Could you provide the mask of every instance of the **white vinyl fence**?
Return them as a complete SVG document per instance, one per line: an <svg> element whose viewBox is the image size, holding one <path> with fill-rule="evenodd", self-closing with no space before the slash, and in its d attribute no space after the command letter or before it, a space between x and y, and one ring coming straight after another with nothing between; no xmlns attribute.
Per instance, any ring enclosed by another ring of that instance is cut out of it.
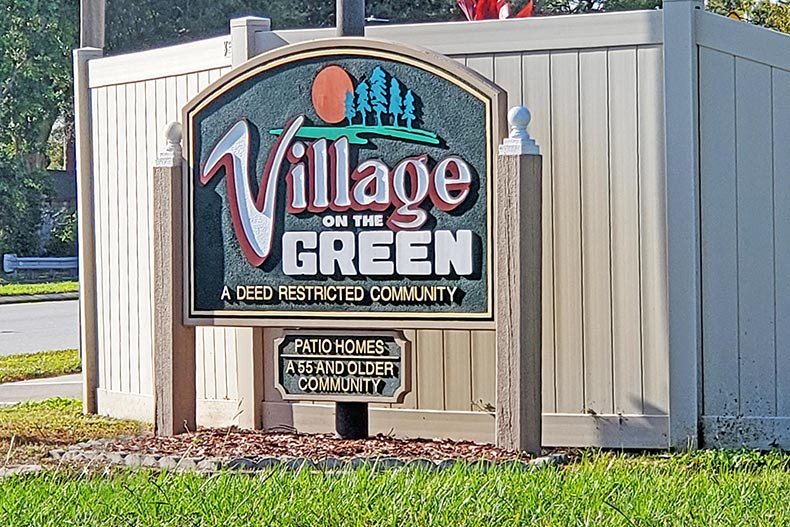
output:
<svg viewBox="0 0 790 527"><path fill-rule="evenodd" d="M783 212L790 196L790 105L790 38L692 9L699 4L670 0L670 10L484 22L371 27L367 36L422 46L448 55L494 80L508 91L510 105L525 104L534 116L529 129L544 155L543 388L544 444L655 448L695 443L698 420L704 422L703 444L762 443L769 429L786 447L790 438L789 355L790 300L782 273L790 262L790 214ZM163 141L164 124L180 119L184 103L231 68L232 53L250 56L290 43L334 35L333 30L268 31L259 28L190 44L89 61L87 72L90 113L96 267L97 409L102 413L152 421L151 308L151 166ZM402 405L383 405L372 410L372 431L492 440L495 374L493 333L485 331L407 331L416 345L413 391ZM306 431L331 429L331 405L283 403L273 386L271 348L278 329L219 329L198 329L198 423L272 427L288 423ZM724 434L729 422L752 424L755 436ZM665 110L664 87L683 93ZM664 47L665 36L674 30L689 38Z"/></svg>
<svg viewBox="0 0 790 527"><path fill-rule="evenodd" d="M543 384L546 444L589 444L662 446L667 444L667 364L663 181L663 123L661 11L611 15L370 28L368 36L424 46L449 55L498 82L508 91L510 104L526 104L535 116L530 129L544 154L544 293ZM151 420L151 266L150 175L165 123L180 119L181 108L195 94L231 67L227 37L187 45L89 61L95 183L99 366L98 411ZM494 407L494 333L447 330L408 332L416 343L415 389L402 405L374 410L372 426L405 434L422 432L480 439L492 438L494 418L483 410ZM330 422L330 407L281 403L271 385L269 345L277 330L198 329L199 423L230 423L241 402L239 357L263 352L262 423L264 427L285 423L316 430ZM330 30L257 32L254 39L257 52L288 43L332 35Z"/></svg>
<svg viewBox="0 0 790 527"><path fill-rule="evenodd" d="M702 244L703 432L706 445L790 448L790 244L790 37L699 12L698 23L700 102L700 139Z"/></svg>

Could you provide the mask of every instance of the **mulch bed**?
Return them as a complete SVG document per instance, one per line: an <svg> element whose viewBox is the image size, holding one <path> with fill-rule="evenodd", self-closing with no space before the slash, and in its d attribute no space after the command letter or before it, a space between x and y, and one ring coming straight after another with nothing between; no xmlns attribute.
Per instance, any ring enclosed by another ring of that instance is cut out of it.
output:
<svg viewBox="0 0 790 527"><path fill-rule="evenodd" d="M406 440L380 435L362 440L347 440L336 438L331 434L301 434L232 428L208 428L172 437L158 437L151 434L109 441L105 447L105 451L165 456L178 456L198 458L245 458L278 457L303 458L314 460L328 458L349 459L361 457L370 458L431 459L435 460L454 459L472 462L484 459L495 462L519 459L523 461L529 460L528 454L500 449L493 446L466 441L411 439Z"/></svg>

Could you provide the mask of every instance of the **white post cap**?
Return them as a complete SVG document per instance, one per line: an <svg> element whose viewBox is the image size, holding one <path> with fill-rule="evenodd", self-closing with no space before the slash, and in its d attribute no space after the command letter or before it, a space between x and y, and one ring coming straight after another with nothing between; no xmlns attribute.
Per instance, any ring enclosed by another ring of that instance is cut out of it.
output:
<svg viewBox="0 0 790 527"><path fill-rule="evenodd" d="M178 166L181 162L182 149L181 145L182 135L182 127L180 123L176 122L171 122L165 126L163 132L166 142L165 149L161 150L156 160L156 166L160 166L171 167Z"/></svg>
<svg viewBox="0 0 790 527"><path fill-rule="evenodd" d="M514 106L509 111L507 116L510 127L509 137L505 139L499 147L499 155L539 155L540 151L538 145L528 134L527 127L531 120L531 115L528 109L523 106Z"/></svg>

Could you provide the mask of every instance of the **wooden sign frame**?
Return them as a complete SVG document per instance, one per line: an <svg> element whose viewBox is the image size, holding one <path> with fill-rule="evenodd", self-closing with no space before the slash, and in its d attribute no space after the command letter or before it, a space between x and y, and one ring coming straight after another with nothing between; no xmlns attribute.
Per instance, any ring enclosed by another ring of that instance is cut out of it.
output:
<svg viewBox="0 0 790 527"><path fill-rule="evenodd" d="M214 82L186 105L183 114L186 146L191 145L196 132L193 121L195 114L230 88L263 70L306 57L319 57L344 50L364 56L397 60L443 77L484 102L486 110L486 213L487 251L482 256L486 266L486 310L479 312L429 310L421 311L391 311L358 309L353 311L284 310L280 311L223 309L209 310L195 308L194 253L191 189L194 182L194 160L188 146L186 158L184 192L184 319L186 324L199 326L284 327L306 327L343 328L352 325L359 328L396 329L442 328L451 324L458 329L494 329L495 293L496 288L494 250L496 149L505 132L506 94L502 89L472 70L446 57L427 51L385 41L353 38L340 38L315 41L288 46L265 53L251 60Z"/></svg>

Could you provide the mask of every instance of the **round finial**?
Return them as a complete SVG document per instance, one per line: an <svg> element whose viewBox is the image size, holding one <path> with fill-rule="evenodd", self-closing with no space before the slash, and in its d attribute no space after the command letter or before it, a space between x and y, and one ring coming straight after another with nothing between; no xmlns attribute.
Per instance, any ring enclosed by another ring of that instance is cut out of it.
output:
<svg viewBox="0 0 790 527"><path fill-rule="evenodd" d="M500 155L535 155L539 154L539 149L536 143L529 135L527 128L531 120L531 115L528 109L523 106L514 106L508 112L507 117L510 128L508 137L504 139L499 148Z"/></svg>
<svg viewBox="0 0 790 527"><path fill-rule="evenodd" d="M514 106L509 111L507 116L509 124L512 128L520 130L526 129L531 119L531 115L528 109L523 106Z"/></svg>
<svg viewBox="0 0 790 527"><path fill-rule="evenodd" d="M182 137L182 128L180 123L176 122L170 122L164 129L164 135L168 144L180 144Z"/></svg>

